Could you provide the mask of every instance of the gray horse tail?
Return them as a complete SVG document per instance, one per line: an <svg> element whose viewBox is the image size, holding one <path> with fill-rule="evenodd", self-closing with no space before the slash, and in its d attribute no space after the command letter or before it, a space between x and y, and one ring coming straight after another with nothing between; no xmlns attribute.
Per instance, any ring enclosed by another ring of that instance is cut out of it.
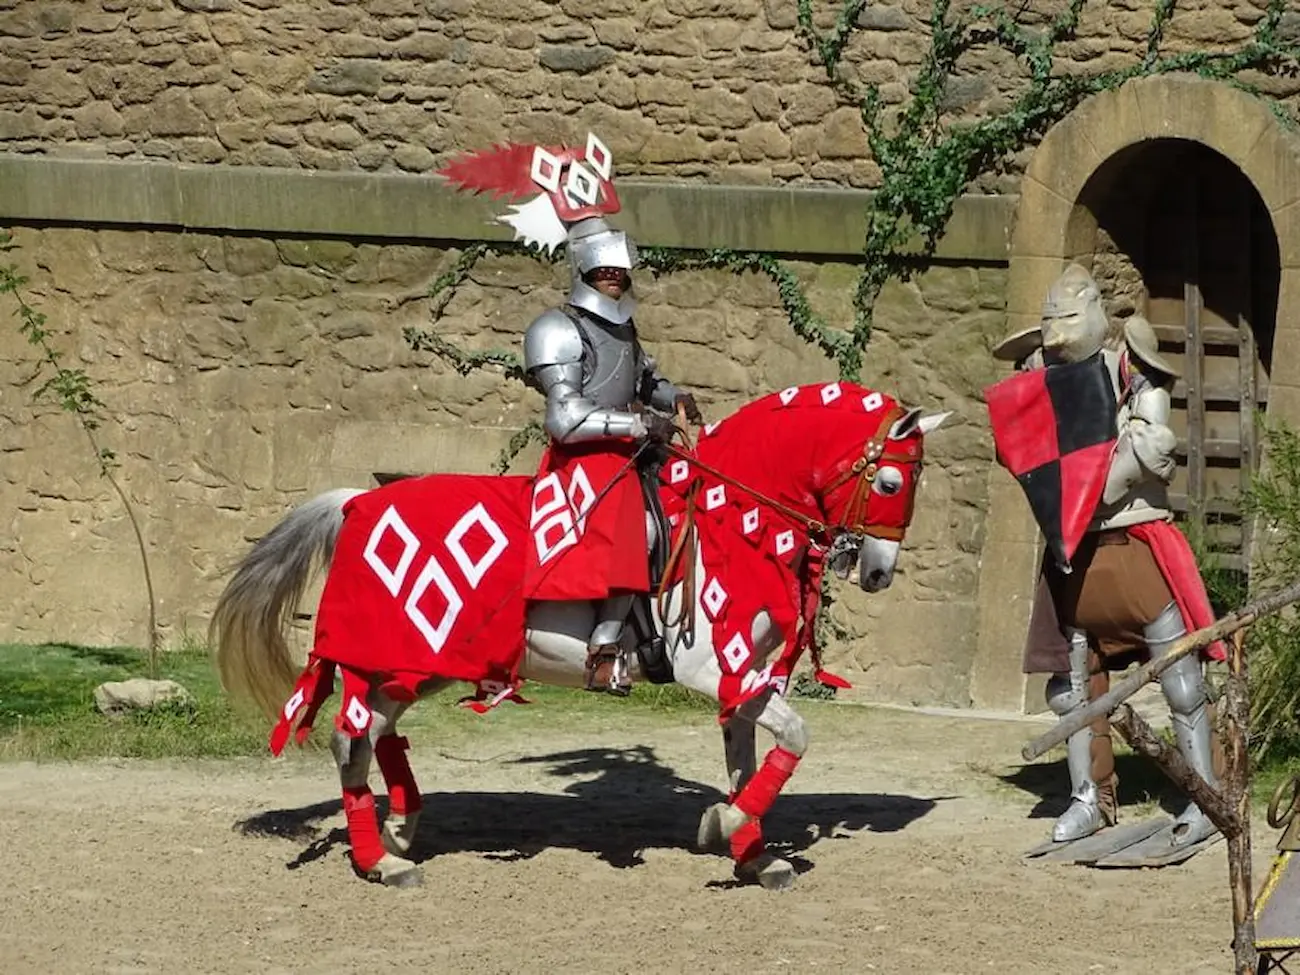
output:
<svg viewBox="0 0 1300 975"><path fill-rule="evenodd" d="M257 542L240 563L219 598L209 626L209 636L222 686L232 698L249 700L275 721L304 662L294 660L284 634L316 566L328 566L343 522L343 504L365 491L345 488L323 493L299 506Z"/></svg>

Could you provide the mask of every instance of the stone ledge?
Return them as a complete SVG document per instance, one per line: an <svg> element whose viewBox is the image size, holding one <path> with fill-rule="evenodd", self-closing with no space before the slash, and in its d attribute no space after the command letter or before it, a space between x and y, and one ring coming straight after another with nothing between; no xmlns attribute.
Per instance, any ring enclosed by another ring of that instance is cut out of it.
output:
<svg viewBox="0 0 1300 975"><path fill-rule="evenodd" d="M169 227L187 230L249 232L258 234L441 241L510 240L512 231L492 218L506 210L505 202L451 192L439 177L243 166L73 159L0 153L0 220ZM764 187L627 180L618 183L628 230L640 244L703 249L722 247L797 255L856 255L861 252L869 191L814 187ZM1016 198L968 195L960 200L936 254L940 259L1006 263Z"/></svg>

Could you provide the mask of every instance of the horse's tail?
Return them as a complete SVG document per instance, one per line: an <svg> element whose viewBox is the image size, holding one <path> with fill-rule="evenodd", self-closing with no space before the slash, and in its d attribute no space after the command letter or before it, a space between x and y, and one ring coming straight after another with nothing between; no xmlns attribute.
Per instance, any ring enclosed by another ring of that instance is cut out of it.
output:
<svg viewBox="0 0 1300 975"><path fill-rule="evenodd" d="M209 626L209 636L222 686L232 697L250 700L274 721L299 672L285 638L285 631L316 565L328 565L343 522L343 504L365 491L344 488L323 493L299 506L257 542L241 562L219 598Z"/></svg>

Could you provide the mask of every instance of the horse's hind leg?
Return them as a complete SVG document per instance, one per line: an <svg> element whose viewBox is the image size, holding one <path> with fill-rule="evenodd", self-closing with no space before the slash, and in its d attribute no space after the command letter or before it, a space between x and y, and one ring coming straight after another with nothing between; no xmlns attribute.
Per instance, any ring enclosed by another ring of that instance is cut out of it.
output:
<svg viewBox="0 0 1300 975"><path fill-rule="evenodd" d="M336 729L331 738L331 748L338 767L343 797L343 804L354 865L360 874L369 879L396 886L414 886L421 883L420 871L414 863L385 849L380 834L374 796L368 784L370 764L376 743L391 729L395 716L405 706L373 689L369 696L372 723L364 736L354 738Z"/></svg>
<svg viewBox="0 0 1300 975"><path fill-rule="evenodd" d="M405 737L396 735L396 722L409 705L404 703L398 706L387 729L374 743L375 759L385 783L389 802L388 814L383 825L381 838L384 848L390 853L403 857L409 852L417 829L422 803L420 792L406 755L410 743Z"/></svg>
<svg viewBox="0 0 1300 975"><path fill-rule="evenodd" d="M422 804L421 796L406 755L409 745L407 739L396 734L397 722L414 701L397 702L388 725L375 741L375 759L385 782L389 800L389 810L382 829L382 842L388 852L403 858L408 853L416 835ZM447 687L451 682L432 678L418 687L418 696L422 698Z"/></svg>

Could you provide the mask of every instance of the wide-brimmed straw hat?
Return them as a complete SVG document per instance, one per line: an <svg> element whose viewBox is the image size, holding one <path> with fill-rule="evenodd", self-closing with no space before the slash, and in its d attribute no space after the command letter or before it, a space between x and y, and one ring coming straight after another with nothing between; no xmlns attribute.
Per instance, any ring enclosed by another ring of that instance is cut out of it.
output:
<svg viewBox="0 0 1300 975"><path fill-rule="evenodd" d="M1039 324L1033 324L1014 331L1002 339L991 351L994 358L1004 361L1017 362L1027 357L1035 351L1041 344L1041 330Z"/></svg>
<svg viewBox="0 0 1300 975"><path fill-rule="evenodd" d="M1158 340L1153 328L1146 318L1140 315L1133 315L1124 322L1124 338L1132 354L1138 359L1155 370L1176 378L1180 376L1179 371L1158 352Z"/></svg>

